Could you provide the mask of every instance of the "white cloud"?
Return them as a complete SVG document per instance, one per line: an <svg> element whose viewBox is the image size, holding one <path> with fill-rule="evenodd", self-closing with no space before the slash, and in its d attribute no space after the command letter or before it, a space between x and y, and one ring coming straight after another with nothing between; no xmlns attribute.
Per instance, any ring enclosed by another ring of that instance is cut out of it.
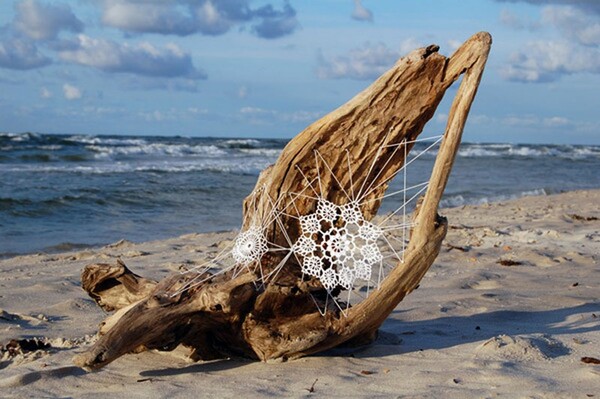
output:
<svg viewBox="0 0 600 399"><path fill-rule="evenodd" d="M219 9L210 1L206 1L195 9L194 13L197 18L197 30L206 35L218 35L226 33L230 29L234 22L221 13Z"/></svg>
<svg viewBox="0 0 600 399"><path fill-rule="evenodd" d="M500 120L503 125L514 127L532 127L536 126L540 124L540 118L534 115L512 115L504 117Z"/></svg>
<svg viewBox="0 0 600 399"><path fill-rule="evenodd" d="M372 44L367 42L360 47L349 50L347 54L330 57L326 56L321 52L318 53L318 65L316 71L317 76L322 79L341 79L370 80L375 79L392 67L401 56L409 53L418 48L423 47L422 42L412 37L404 40L400 43L399 50L390 49L383 43Z"/></svg>
<svg viewBox="0 0 600 399"><path fill-rule="evenodd" d="M40 53L36 45L32 42L30 40L18 38L12 38L0 42L0 67L19 70L25 70L43 67L52 63L51 59Z"/></svg>
<svg viewBox="0 0 600 399"><path fill-rule="evenodd" d="M13 23L15 28L32 39L37 40L42 40L55 39L61 30L65 30L73 32L81 32L84 27L83 23L75 16L68 5L60 4L45 4L35 0L23 0L15 4L16 14Z"/></svg>
<svg viewBox="0 0 600 399"><path fill-rule="evenodd" d="M63 91L64 97L68 100L76 100L81 98L82 96L82 91L77 87L67 83L63 85Z"/></svg>
<svg viewBox="0 0 600 399"><path fill-rule="evenodd" d="M572 123L568 118L556 116L545 118L543 120L543 124L548 127L554 128L555 127L562 127L570 125Z"/></svg>
<svg viewBox="0 0 600 399"><path fill-rule="evenodd" d="M183 51L176 44L167 44L162 48L158 48L147 42L144 42L134 46L127 44L121 44L105 39L96 39L83 35L78 35L78 40L58 53L62 60L96 68L110 73L129 73L147 76L172 78L179 77L185 77L191 79L206 79L206 74L194 67L190 54Z"/></svg>
<svg viewBox="0 0 600 399"><path fill-rule="evenodd" d="M596 0L495 0L499 2L510 3L522 2L537 5L571 5L589 11L600 14L600 1Z"/></svg>
<svg viewBox="0 0 600 399"><path fill-rule="evenodd" d="M290 4L286 2L281 11L274 9L272 5L268 4L250 12L251 18L260 20L251 27L252 32L259 37L267 39L273 39L292 34L299 26L296 16L296 11Z"/></svg>
<svg viewBox="0 0 600 399"><path fill-rule="evenodd" d="M52 97L52 92L45 87L42 87L40 90L40 97L44 99L47 99Z"/></svg>
<svg viewBox="0 0 600 399"><path fill-rule="evenodd" d="M191 15L183 13L172 3L167 1L160 3L147 3L135 1L107 0L103 3L102 23L108 26L114 27L125 31L143 33L152 33L184 35L193 34L196 30L195 22Z"/></svg>
<svg viewBox="0 0 600 399"><path fill-rule="evenodd" d="M595 15L590 15L577 8L568 6L564 7L551 6L545 7L542 11L542 21L554 25L568 38L586 46L596 46L600 45L600 18Z"/></svg>
<svg viewBox="0 0 600 399"><path fill-rule="evenodd" d="M186 119L192 119L196 120L211 113L205 108L193 107L189 107L185 109L173 108L159 110L157 109L149 111L141 111L137 113L137 116L148 122L156 122L179 121Z"/></svg>
<svg viewBox="0 0 600 399"><path fill-rule="evenodd" d="M409 53L416 49L420 48L425 46L425 45L422 41L417 39L413 37L409 37L409 38L403 40L400 45L400 51L401 55L404 55Z"/></svg>
<svg viewBox="0 0 600 399"><path fill-rule="evenodd" d="M571 43L566 41L537 41L528 44L525 49L512 55L509 64L501 72L505 79L523 82L546 82L558 80L561 76L578 73L600 73L600 52L579 46L575 46Z"/></svg>
<svg viewBox="0 0 600 399"><path fill-rule="evenodd" d="M483 114L471 114L473 115L469 115L468 122L469 124L484 125L490 124L495 121L495 120L490 117L490 116Z"/></svg>
<svg viewBox="0 0 600 399"><path fill-rule="evenodd" d="M556 28L563 38L558 40L539 40L528 43L519 51L512 54L507 64L501 71L502 76L508 80L523 82L548 82L555 81L566 75L585 73L600 74L600 52L597 48L600 44L600 16L593 12L596 8L592 5L597 3L600 12L600 0L596 3L581 0L579 1L526 1L535 4L545 4L541 11L541 23L547 26ZM509 12L503 11L503 18L517 27L517 22ZM572 6L556 6L547 4L567 4Z"/></svg>
<svg viewBox="0 0 600 399"><path fill-rule="evenodd" d="M507 9L503 9L500 14L500 22L506 26L511 28L520 30L525 29L532 31L534 31L540 28L540 24L539 21L533 21L529 19L522 18L513 12Z"/></svg>
<svg viewBox="0 0 600 399"><path fill-rule="evenodd" d="M177 77L173 78L136 75L129 74L126 78L123 83L128 89L141 90L164 90L173 91L194 92L198 92L200 88L199 80L195 78Z"/></svg>
<svg viewBox="0 0 600 399"><path fill-rule="evenodd" d="M310 123L318 119L323 116L323 112L317 111L307 111L302 110L294 112L284 113L281 118L286 122L295 123Z"/></svg>
<svg viewBox="0 0 600 399"><path fill-rule="evenodd" d="M257 107L248 106L240 108L239 113L242 118L250 124L265 125L282 122L289 123L309 123L315 121L323 115L323 112L317 111L308 111L302 110L285 112Z"/></svg>
<svg viewBox="0 0 600 399"><path fill-rule="evenodd" d="M354 0L354 9L351 16L354 19L360 21L373 21L373 15L371 11L363 6L361 2L361 0Z"/></svg>
<svg viewBox="0 0 600 399"><path fill-rule="evenodd" d="M202 0L186 2L185 3L170 1L104 0L102 4L102 21L105 25L114 27L127 32L169 34L184 36L196 33L201 33L207 35L220 35L225 33L235 26L243 27L249 24L251 32L262 38L270 39L277 38L293 33L299 26L294 8L287 2L278 11L270 3L257 8L250 7L250 0Z"/></svg>
<svg viewBox="0 0 600 399"><path fill-rule="evenodd" d="M500 117L496 117L481 114L469 116L469 123L477 125L488 125L492 126L501 125L512 128L531 129L558 129L570 126L578 128L581 125L563 116L549 116L545 117L532 114L525 114L517 115L513 114Z"/></svg>
<svg viewBox="0 0 600 399"><path fill-rule="evenodd" d="M194 107L188 107L187 110L188 113L192 115L206 115L209 113L208 109L204 108Z"/></svg>
<svg viewBox="0 0 600 399"><path fill-rule="evenodd" d="M501 23L509 27L516 29L524 29L525 25L518 15L507 9L503 9L500 14L500 19Z"/></svg>
<svg viewBox="0 0 600 399"><path fill-rule="evenodd" d="M272 115L276 114L276 111L264 109L259 107L255 107L247 106L248 107L243 107L240 109L240 113L246 115L268 115L266 114Z"/></svg>
<svg viewBox="0 0 600 399"><path fill-rule="evenodd" d="M326 57L322 54L319 54L317 76L322 79L340 79L344 78L362 80L368 80L373 79L379 76L390 68L400 56L399 52L390 49L382 43L375 44L365 43L362 47L356 48L349 51L347 55L331 57Z"/></svg>

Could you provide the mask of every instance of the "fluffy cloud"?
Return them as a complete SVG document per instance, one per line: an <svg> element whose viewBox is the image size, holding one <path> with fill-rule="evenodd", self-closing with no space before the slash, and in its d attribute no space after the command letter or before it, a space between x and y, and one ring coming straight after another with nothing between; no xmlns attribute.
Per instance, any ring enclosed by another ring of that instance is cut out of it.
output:
<svg viewBox="0 0 600 399"><path fill-rule="evenodd" d="M523 114L517 115L513 114L500 117L478 114L469 116L469 123L476 125L487 125L492 126L503 125L511 128L530 129L561 129L567 127L580 128L584 125L562 116L549 116L543 117L531 114Z"/></svg>
<svg viewBox="0 0 600 399"><path fill-rule="evenodd" d="M363 6L361 2L361 0L354 0L355 7L351 15L352 18L359 21L373 21L373 15L371 11Z"/></svg>
<svg viewBox="0 0 600 399"><path fill-rule="evenodd" d="M401 43L398 50L390 49L382 43L372 44L367 42L360 47L351 50L345 55L328 57L319 52L318 57L318 66L316 72L318 77L322 79L340 79L344 78L360 80L370 80L376 78L386 71L403 55L423 46L421 42L414 38L408 38Z"/></svg>
<svg viewBox="0 0 600 399"><path fill-rule="evenodd" d="M77 87L70 84L64 84L63 87L63 91L64 97L68 100L76 100L81 98L82 96L82 91Z"/></svg>
<svg viewBox="0 0 600 399"><path fill-rule="evenodd" d="M248 123L256 125L271 125L275 123L299 123L303 124L312 122L323 116L323 112L317 111L307 111L303 110L288 112L282 112L275 110L249 106L240 108L238 116Z"/></svg>
<svg viewBox="0 0 600 399"><path fill-rule="evenodd" d="M600 1L596 0L495 0L499 2L510 3L515 3L520 2L527 3L535 5L569 5L581 8L600 14Z"/></svg>
<svg viewBox="0 0 600 399"><path fill-rule="evenodd" d="M529 43L519 51L512 54L507 65L502 70L502 76L508 80L523 82L549 82L558 80L561 76L582 73L600 74L600 27L600 1L572 0L537 1L533 0L522 0L528 3L546 5L542 8L540 21L542 25L555 28L563 38L558 40L539 40ZM504 11L501 17L505 23L516 28L524 28L517 16ZM570 4L567 6L561 4Z"/></svg>
<svg viewBox="0 0 600 399"><path fill-rule="evenodd" d="M128 32L170 34L182 35L188 35L196 31L195 21L191 15L182 13L175 5L168 2L157 3L147 2L148 4L141 2L110 0L106 0L103 6L102 23Z"/></svg>
<svg viewBox="0 0 600 399"><path fill-rule="evenodd" d="M83 23L74 15L69 6L61 4L45 4L41 3L36 0L23 0L15 5L15 9L16 13L13 21L13 25L16 30L35 40L42 40L55 39L61 30L65 30L73 32L81 32L84 27Z"/></svg>
<svg viewBox="0 0 600 399"><path fill-rule="evenodd" d="M510 64L502 70L502 74L508 80L524 82L546 82L558 80L562 75L566 75L585 72L594 73L600 73L600 53L597 51L590 51L586 48L574 46L570 43L566 41L536 41L528 44L525 49L512 55Z"/></svg>
<svg viewBox="0 0 600 399"><path fill-rule="evenodd" d="M267 39L273 39L293 33L299 25L296 16L296 12L287 2L281 11L275 10L270 4L262 7L252 12L253 18L257 18L261 21L252 26L252 31L259 37Z"/></svg>
<svg viewBox="0 0 600 399"><path fill-rule="evenodd" d="M49 65L52 61L51 59L40 53L36 45L32 42L30 40L18 38L11 38L0 41L0 67L19 70L25 70L37 68Z"/></svg>
<svg viewBox="0 0 600 399"><path fill-rule="evenodd" d="M390 49L383 44L379 43L374 45L367 43L360 47L349 51L347 55L343 55L332 57L326 57L322 54L319 54L317 76L322 79L337 79L346 78L360 80L369 80L377 77L389 69L400 56L399 52Z"/></svg>
<svg viewBox="0 0 600 399"><path fill-rule="evenodd" d="M259 37L270 39L281 37L293 33L299 26L294 8L286 1L280 10L276 9L270 4L254 9L249 6L249 0L205 0L181 2L144 0L104 0L103 5L102 23L131 33L149 33L170 34L182 36L198 33L209 35L220 35L227 32L236 25L243 26L250 23L252 32Z"/></svg>
<svg viewBox="0 0 600 399"><path fill-rule="evenodd" d="M546 7L542 10L542 21L555 26L568 38L586 46L596 46L600 45L600 17L588 14L579 9L572 7L560 7L552 6Z"/></svg>
<svg viewBox="0 0 600 399"><path fill-rule="evenodd" d="M58 53L62 60L96 68L106 72L115 73L128 73L146 76L171 78L184 77L191 79L206 79L205 73L195 68L190 55L182 50L175 44L168 44L163 48L158 48L146 42L134 46L127 44L121 44L105 39L96 39L83 35L79 35L76 41L68 44Z"/></svg>
<svg viewBox="0 0 600 399"><path fill-rule="evenodd" d="M540 28L540 25L539 21L532 21L528 19L524 19L518 16L518 15L507 9L501 10L500 18L500 22L506 26L515 29L527 29L531 31L534 31Z"/></svg>

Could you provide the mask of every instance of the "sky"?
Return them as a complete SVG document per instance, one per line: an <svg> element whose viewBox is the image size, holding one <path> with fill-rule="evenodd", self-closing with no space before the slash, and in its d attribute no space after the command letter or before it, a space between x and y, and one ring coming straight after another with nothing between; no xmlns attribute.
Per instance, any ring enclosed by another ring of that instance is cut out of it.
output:
<svg viewBox="0 0 600 399"><path fill-rule="evenodd" d="M451 55L458 45L479 31L490 31L494 41L487 67L465 131L464 140L474 142L550 143L561 144L600 144L600 0L230 0L86 0L64 1L36 0L0 1L0 131L78 134L159 135L290 138L367 87L402 56L415 49L435 42L443 55ZM425 131L434 135L443 132L451 98L455 92L451 89Z"/></svg>

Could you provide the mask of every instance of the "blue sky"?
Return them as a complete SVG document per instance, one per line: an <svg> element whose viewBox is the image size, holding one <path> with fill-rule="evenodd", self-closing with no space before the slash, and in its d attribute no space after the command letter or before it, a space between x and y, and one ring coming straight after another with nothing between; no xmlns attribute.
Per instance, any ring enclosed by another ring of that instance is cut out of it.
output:
<svg viewBox="0 0 600 399"><path fill-rule="evenodd" d="M494 39L491 57L465 133L465 140L487 142L600 144L600 0L288 0L255 1L251 0L88 0L70 1L22 0L0 2L0 131L24 132L254 137L292 137L316 119L349 100L409 50L432 43L440 44L442 54L450 55L458 44L480 30L490 31ZM426 129L435 134L443 129L449 101L444 102Z"/></svg>

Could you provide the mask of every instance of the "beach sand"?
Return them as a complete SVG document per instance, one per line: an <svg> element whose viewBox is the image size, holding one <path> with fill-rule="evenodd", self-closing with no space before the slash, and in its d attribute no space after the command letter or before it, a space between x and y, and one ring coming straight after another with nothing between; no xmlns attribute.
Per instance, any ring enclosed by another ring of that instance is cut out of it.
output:
<svg viewBox="0 0 600 399"><path fill-rule="evenodd" d="M444 209L440 213L448 217L450 228L438 258L417 289L402 302L383 325L378 340L369 346L281 363L262 363L239 359L194 363L186 360L183 352L166 353L150 352L126 355L97 372L87 373L71 365L71 357L93 342L98 323L107 315L80 288L80 273L87 263L112 262L119 256L134 272L158 280L170 273L199 264L233 237L233 233L192 234L161 241L135 244L125 241L97 249L59 254L33 254L0 261L0 346L14 339L40 337L43 348L22 354L7 350L0 351L0 397L225 397L367 397L480 398L484 397L571 398L600 397L600 366L583 362L582 357L600 358L600 189L526 198L500 203Z"/></svg>

